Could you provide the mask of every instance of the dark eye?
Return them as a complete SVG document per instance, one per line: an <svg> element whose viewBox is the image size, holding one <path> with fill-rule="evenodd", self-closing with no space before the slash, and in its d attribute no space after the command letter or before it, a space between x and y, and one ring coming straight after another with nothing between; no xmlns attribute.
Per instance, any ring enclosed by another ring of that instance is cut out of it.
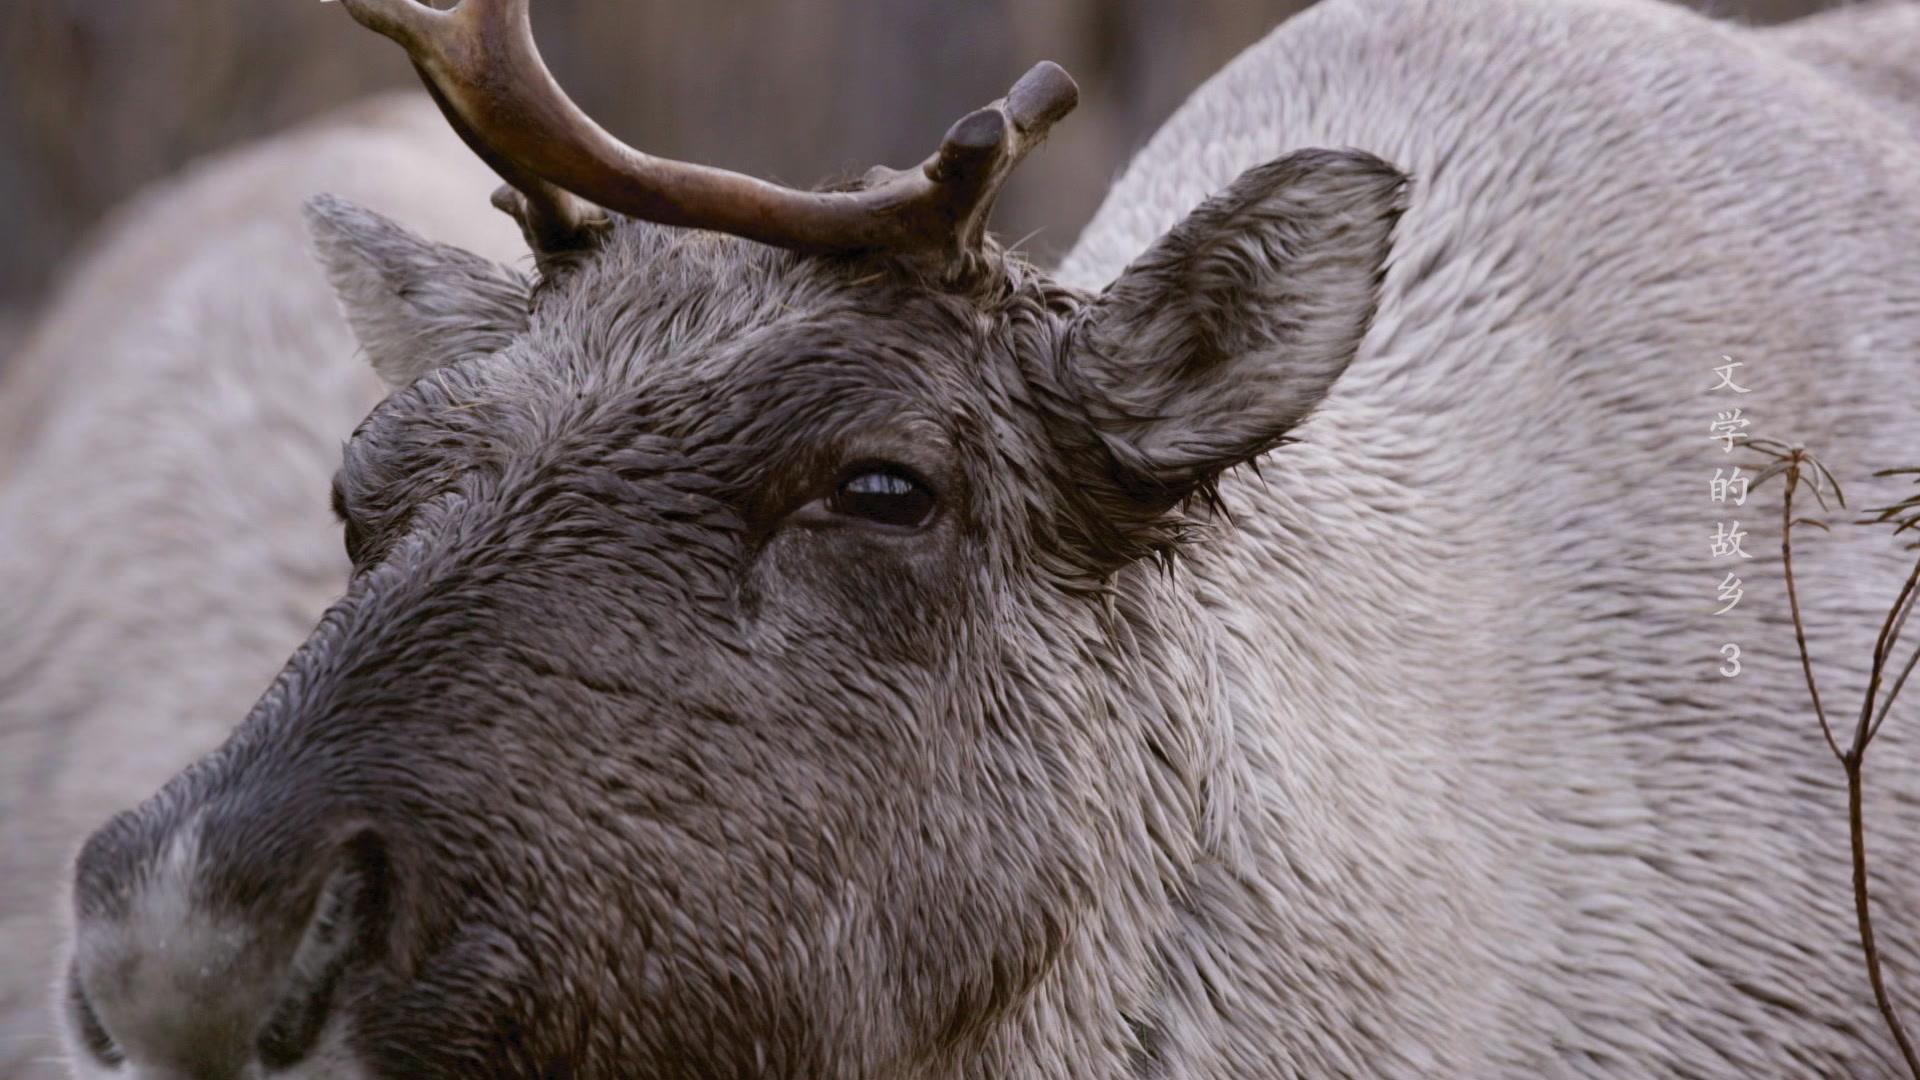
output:
<svg viewBox="0 0 1920 1080"><path fill-rule="evenodd" d="M898 527L914 527L926 523L935 506L935 496L930 489L902 470L883 465L859 470L842 482L828 501L829 509L835 514Z"/></svg>

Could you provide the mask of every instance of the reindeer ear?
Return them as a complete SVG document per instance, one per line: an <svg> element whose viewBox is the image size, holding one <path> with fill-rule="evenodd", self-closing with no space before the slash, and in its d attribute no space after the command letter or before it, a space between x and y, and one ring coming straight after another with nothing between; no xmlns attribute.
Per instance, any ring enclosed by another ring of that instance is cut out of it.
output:
<svg viewBox="0 0 1920 1080"><path fill-rule="evenodd" d="M1405 200L1406 177L1382 160L1359 152L1307 150L1250 170L1183 220L1129 267L1083 313L1073 329L1067 360L1125 493L1157 514L1184 499L1225 470L1274 448L1322 400L1354 355L1371 322L1393 232Z"/></svg>
<svg viewBox="0 0 1920 1080"><path fill-rule="evenodd" d="M427 241L386 218L334 196L322 195L309 200L304 210L317 255L355 335L382 379L396 390L430 371L467 356L497 351L527 330L530 289L527 279L515 271L455 247Z"/></svg>

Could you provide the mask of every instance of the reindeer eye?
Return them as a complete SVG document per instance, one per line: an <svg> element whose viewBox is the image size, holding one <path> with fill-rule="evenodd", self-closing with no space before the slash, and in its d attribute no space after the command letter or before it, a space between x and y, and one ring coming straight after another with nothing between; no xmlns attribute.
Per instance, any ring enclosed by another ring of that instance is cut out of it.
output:
<svg viewBox="0 0 1920 1080"><path fill-rule="evenodd" d="M878 466L859 469L841 483L828 501L829 509L836 514L891 526L911 528L924 524L930 517L935 505L935 496L931 490L903 470L895 467Z"/></svg>

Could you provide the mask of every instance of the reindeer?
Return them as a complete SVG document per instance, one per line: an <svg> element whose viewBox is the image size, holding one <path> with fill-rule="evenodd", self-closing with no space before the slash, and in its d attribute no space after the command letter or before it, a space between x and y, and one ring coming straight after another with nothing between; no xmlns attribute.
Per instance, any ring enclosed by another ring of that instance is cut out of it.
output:
<svg viewBox="0 0 1920 1080"><path fill-rule="evenodd" d="M324 498L342 440L383 395L310 252L300 203L316 190L332 190L400 214L428 233L513 263L525 249L511 223L486 207L489 172L467 153L423 94L372 97L262 143L199 164L111 217L0 382L0 1077L65 1076L49 1003L73 853L98 823L216 747L332 601L349 569Z"/></svg>
<svg viewBox="0 0 1920 1080"><path fill-rule="evenodd" d="M78 855L60 1001L78 1075L838 1077L1867 1076L1895 1067L1851 941L1843 792L1805 712L1782 609L1762 596L1717 618L1705 473L1732 460L1710 438L1712 367L1737 357L1752 421L1865 466L1914 456L1911 356L1920 321L1920 151L1896 107L1850 81L1915 8L1870 8L1805 61L1781 39L1635 0L1332 0L1289 22L1202 87L1135 160L1056 274L999 245L984 227L999 185L1074 103L1072 80L1046 64L952 127L925 164L810 193L645 154L615 141L567 100L533 48L526 0L345 0L355 19L403 44L457 133L499 174L538 271L532 280L335 198L309 205L319 256L387 396L352 434L332 488L353 569L339 598L226 743L92 835ZM1832 666L1857 678L1897 555L1872 539L1835 536L1804 583ZM1876 752L1877 891L1891 926L1911 925L1920 882L1914 739L1892 724ZM1755 594L1779 538L1757 505L1740 511Z"/></svg>

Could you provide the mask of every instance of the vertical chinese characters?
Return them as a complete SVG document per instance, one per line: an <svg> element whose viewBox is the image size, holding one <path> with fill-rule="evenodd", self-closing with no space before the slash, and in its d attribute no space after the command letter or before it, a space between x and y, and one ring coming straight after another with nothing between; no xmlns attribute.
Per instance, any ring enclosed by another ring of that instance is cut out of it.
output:
<svg viewBox="0 0 1920 1080"><path fill-rule="evenodd" d="M1730 454L1735 447L1748 441L1751 421L1740 407L1717 411L1708 429L1709 438L1720 445L1723 454ZM1736 570L1740 561L1752 558L1742 547L1747 534L1737 519L1716 521L1709 553L1713 561L1732 560ZM1730 502L1734 508L1744 507L1751 477L1743 473L1737 464L1730 468L1716 467L1709 488L1712 502L1723 507ZM1744 595L1742 579L1730 568L1718 584L1715 616L1723 616L1735 609ZM1709 388L1709 393L1741 395L1751 391L1736 381L1736 374L1745 364L1723 355L1721 364L1712 368L1719 380ZM1719 649L1723 661L1718 670L1729 679L1739 674L1741 649L1737 643L1728 642Z"/></svg>

